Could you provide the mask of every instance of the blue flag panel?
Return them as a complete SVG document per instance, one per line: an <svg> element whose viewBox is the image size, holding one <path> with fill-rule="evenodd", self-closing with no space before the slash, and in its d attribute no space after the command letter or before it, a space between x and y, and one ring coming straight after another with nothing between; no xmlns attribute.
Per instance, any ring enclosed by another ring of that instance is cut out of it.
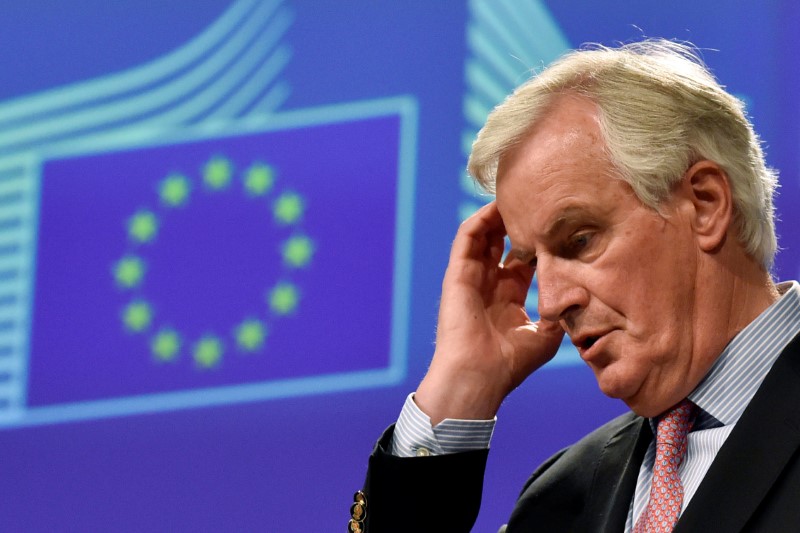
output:
<svg viewBox="0 0 800 533"><path fill-rule="evenodd" d="M392 364L391 351L395 236L401 115L389 115L338 123L178 143L46 161L42 168L38 261L29 370L28 406L32 407L224 386L260 383L388 368Z"/></svg>

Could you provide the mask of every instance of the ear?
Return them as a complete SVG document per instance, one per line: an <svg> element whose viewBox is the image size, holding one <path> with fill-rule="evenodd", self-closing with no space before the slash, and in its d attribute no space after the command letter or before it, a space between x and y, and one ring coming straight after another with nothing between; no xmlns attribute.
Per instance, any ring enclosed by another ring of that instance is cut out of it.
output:
<svg viewBox="0 0 800 533"><path fill-rule="evenodd" d="M702 160L691 166L684 175L682 185L683 191L693 208L692 216L692 226L701 249L707 252L712 252L720 247L724 242L733 221L733 207L732 194L728 177L726 173L717 163L707 160Z"/></svg>

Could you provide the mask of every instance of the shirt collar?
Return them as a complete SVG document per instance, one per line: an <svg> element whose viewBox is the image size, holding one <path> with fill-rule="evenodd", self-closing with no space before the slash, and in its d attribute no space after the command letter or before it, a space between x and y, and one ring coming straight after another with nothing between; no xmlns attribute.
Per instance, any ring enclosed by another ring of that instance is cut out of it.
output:
<svg viewBox="0 0 800 533"><path fill-rule="evenodd" d="M778 284L778 290L782 296L732 339L715 362L704 379L688 397L694 403L703 411L724 425L735 424L763 381L773 364L785 347L800 330L800 285L795 281Z"/></svg>

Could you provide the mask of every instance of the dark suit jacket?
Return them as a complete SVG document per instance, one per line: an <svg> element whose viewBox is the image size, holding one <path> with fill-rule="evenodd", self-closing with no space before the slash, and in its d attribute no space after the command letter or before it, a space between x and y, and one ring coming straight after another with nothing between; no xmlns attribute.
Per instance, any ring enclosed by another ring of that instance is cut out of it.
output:
<svg viewBox="0 0 800 533"><path fill-rule="evenodd" d="M676 527L675 533L698 532L800 532L800 338L799 334L781 354L715 459ZM630 413L615 419L551 458L534 473L524 487L508 523L507 532L623 532L640 465L652 434L647 420ZM364 491L367 498L366 531L373 533L435 531L451 533L470 531L479 509L487 450L433 457L396 458L386 452L392 431L391 427L379 441L371 457Z"/></svg>

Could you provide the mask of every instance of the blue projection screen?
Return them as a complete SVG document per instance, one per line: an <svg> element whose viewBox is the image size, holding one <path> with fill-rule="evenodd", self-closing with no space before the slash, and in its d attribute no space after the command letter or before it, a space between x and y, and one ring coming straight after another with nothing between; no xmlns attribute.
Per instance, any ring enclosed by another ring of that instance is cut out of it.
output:
<svg viewBox="0 0 800 533"><path fill-rule="evenodd" d="M521 0L373 2L365 0L209 0L166 2L80 0L75 2L17 2L3 7L0 25L0 290L0 514L3 531L344 531L353 494L361 485L373 443L423 376L432 353L439 289L453 235L460 221L491 198L479 192L463 169L473 139L489 111L532 72L584 42L614 43L658 36L693 42L726 87L744 101L782 183L778 199L780 251L774 271L777 280L800 277L797 203L800 198L800 76L794 59L800 43L798 4L787 0L648 3ZM542 460L626 408L603 396L567 340L555 360L513 393L502 409L492 445L477 531L495 531L504 522L525 479ZM529 292L529 312L536 316L536 285Z"/></svg>

